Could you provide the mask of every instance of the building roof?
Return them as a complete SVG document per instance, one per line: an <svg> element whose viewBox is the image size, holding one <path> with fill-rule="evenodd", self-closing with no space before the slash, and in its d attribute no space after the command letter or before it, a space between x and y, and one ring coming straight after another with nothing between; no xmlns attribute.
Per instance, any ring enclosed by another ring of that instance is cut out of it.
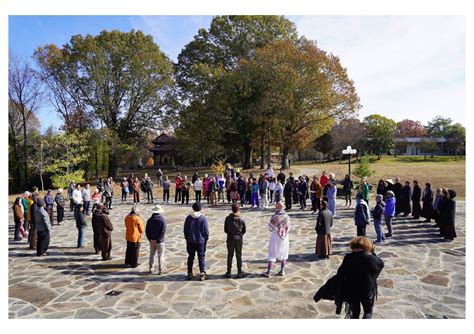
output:
<svg viewBox="0 0 474 334"><path fill-rule="evenodd" d="M432 142L441 143L448 141L443 137L435 137L437 138L431 137L408 137L406 138L395 138L395 142L417 143L419 143L423 140L434 141Z"/></svg>
<svg viewBox="0 0 474 334"><path fill-rule="evenodd" d="M161 134L153 140L151 142L156 145L157 144L162 145L160 144L170 143L174 143L175 139L170 135L165 133L163 133Z"/></svg>

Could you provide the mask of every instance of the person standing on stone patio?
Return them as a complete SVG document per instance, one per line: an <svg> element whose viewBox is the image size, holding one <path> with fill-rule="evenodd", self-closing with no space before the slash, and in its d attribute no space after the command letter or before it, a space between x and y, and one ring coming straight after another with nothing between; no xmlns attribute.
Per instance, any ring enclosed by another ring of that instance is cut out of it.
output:
<svg viewBox="0 0 474 334"><path fill-rule="evenodd" d="M22 226L24 218L24 214L22 205L22 201L21 197L17 197L12 208L13 210L13 214L15 226L14 235L14 241L18 241L22 240L20 237L20 229Z"/></svg>
<svg viewBox="0 0 474 334"><path fill-rule="evenodd" d="M399 177L396 177L395 179L395 183L393 186L393 190L396 202L396 207L395 216L399 215L402 211L403 213L402 206L402 202L401 200L402 196L402 192L403 186L401 182Z"/></svg>
<svg viewBox="0 0 474 334"><path fill-rule="evenodd" d="M201 196L203 187L203 183L200 177L197 177L196 181L192 183L194 184L193 185L195 196L195 201L197 202L201 202Z"/></svg>
<svg viewBox="0 0 474 334"><path fill-rule="evenodd" d="M226 241L228 254L227 259L227 270L224 276L227 278L231 278L231 273L234 251L236 256L238 275L237 273L237 278L241 278L244 277L244 273L242 270L242 258L243 236L246 232L246 226L244 221L240 214L240 208L238 204L234 203L232 206L232 212L226 217L224 225L224 231L227 235L227 239Z"/></svg>
<svg viewBox="0 0 474 334"><path fill-rule="evenodd" d="M59 188L57 193L55 196L54 200L56 204L57 216L57 225L60 225L64 218L65 199L64 198L63 193L63 189L61 188Z"/></svg>
<svg viewBox="0 0 474 334"><path fill-rule="evenodd" d="M73 211L74 207L73 194L75 187L75 183L73 180L69 185L67 191L68 197L70 201L70 211Z"/></svg>
<svg viewBox="0 0 474 334"><path fill-rule="evenodd" d="M409 181L405 181L405 185L402 189L401 194L401 212L405 213L404 214L403 217L407 217L411 212L411 206L410 202L412 194L412 192Z"/></svg>
<svg viewBox="0 0 474 334"><path fill-rule="evenodd" d="M191 186L191 182L189 181L187 176L184 176L181 187L181 197L182 199L181 204L189 204L189 195Z"/></svg>
<svg viewBox="0 0 474 334"><path fill-rule="evenodd" d="M179 172L177 175L175 179L175 203L179 203L181 200L181 195L182 179Z"/></svg>
<svg viewBox="0 0 474 334"><path fill-rule="evenodd" d="M125 264L135 268L139 265L138 263L140 244L141 238L144 231L144 224L142 219L138 213L138 208L135 204L131 210L129 214L125 218L126 237L127 245L125 259Z"/></svg>
<svg viewBox="0 0 474 334"><path fill-rule="evenodd" d="M90 185L88 184L86 184L84 188L82 190L83 208L83 214L86 215L90 215L90 206L91 198Z"/></svg>
<svg viewBox="0 0 474 334"><path fill-rule="evenodd" d="M167 226L165 219L162 214L164 212L163 208L159 205L155 205L152 211L152 216L148 220L146 224L145 232L150 245L149 262L149 273L152 274L154 267L154 262L155 254L157 254L158 266L158 275L160 275L166 271L165 256L164 254L165 250L165 246L164 239Z"/></svg>
<svg viewBox="0 0 474 334"><path fill-rule="evenodd" d="M188 255L187 266L187 279L192 281L193 275L193 264L196 252L198 257L200 274L200 280L203 281L207 279L207 276L205 268L205 257L206 247L209 236L208 222L206 217L201 212L201 205L199 202L195 202L192 207L193 211L191 214L186 217L184 225L184 237L186 241L186 246Z"/></svg>
<svg viewBox="0 0 474 334"><path fill-rule="evenodd" d="M290 178L288 178L285 185L283 192L285 200L285 210L291 210L292 204L293 187L293 183L291 182Z"/></svg>
<svg viewBox="0 0 474 334"><path fill-rule="evenodd" d="M140 203L140 182L137 176L136 175L133 179L132 183L133 191L133 203L136 204Z"/></svg>
<svg viewBox="0 0 474 334"><path fill-rule="evenodd" d="M36 250L38 256L44 256L48 255L47 252L50 242L51 223L49 217L49 216L45 209L45 201L40 198L36 200L36 204L38 208L34 211L37 240Z"/></svg>
<svg viewBox="0 0 474 334"><path fill-rule="evenodd" d="M93 206L92 215L92 219L91 223L93 232L93 245L95 252L95 254L98 254L101 249L101 237L100 230L99 232L101 222L103 213L104 206L98 202L98 203Z"/></svg>
<svg viewBox="0 0 474 334"><path fill-rule="evenodd" d="M82 205L83 204L83 200L82 195L81 188L80 184L76 184L74 189L72 193L73 206L73 210L75 210L76 206L80 204Z"/></svg>
<svg viewBox="0 0 474 334"><path fill-rule="evenodd" d="M328 259L331 254L332 250L332 244L330 232L332 226L333 220L333 216L332 212L328 210L328 205L326 201L321 202L321 208L318 215L316 224L315 229L317 233L316 245L315 250L317 256L321 259Z"/></svg>
<svg viewBox="0 0 474 334"><path fill-rule="evenodd" d="M54 219L54 198L51 189L48 189L47 193L44 197L45 207L45 209L49 216L51 224L52 226Z"/></svg>
<svg viewBox="0 0 474 334"><path fill-rule="evenodd" d="M76 223L76 227L78 230L78 235L77 248L84 248L85 246L85 240L84 235L85 233L86 223L84 215L83 208L82 204L80 204L76 206L76 211L75 209L74 215Z"/></svg>
<svg viewBox="0 0 474 334"><path fill-rule="evenodd" d="M385 238L382 227L382 219L384 212L385 207L385 203L383 200L384 196L382 194L378 194L375 196L376 200L376 204L374 208L371 212L373 216L374 222L374 227L377 237L377 241L376 239L375 243L381 243L385 242Z"/></svg>
<svg viewBox="0 0 474 334"><path fill-rule="evenodd" d="M455 229L455 222L456 214L455 216L456 208L456 202L454 199L456 196L456 191L449 189L443 189L443 197L441 203L439 204L440 220L442 235L446 241L453 241L457 237Z"/></svg>
<svg viewBox="0 0 474 334"><path fill-rule="evenodd" d="M163 203L169 203L170 191L171 182L170 181L168 178L168 176L165 176L163 182L162 181L163 191Z"/></svg>
<svg viewBox="0 0 474 334"><path fill-rule="evenodd" d="M344 206L346 206L351 207L352 203L352 191L354 187L353 182L349 174L346 174L344 180L342 181L343 189L345 197L345 202L346 202Z"/></svg>
<svg viewBox="0 0 474 334"><path fill-rule="evenodd" d="M330 173L330 178L327 184L327 187L326 196L328 200L328 210L332 212L333 216L336 216L336 201L337 191L336 184L337 182L333 173Z"/></svg>
<svg viewBox="0 0 474 334"><path fill-rule="evenodd" d="M108 215L109 213L106 207L103 207L101 212L98 212L96 220L97 224L97 230L100 236L100 246L103 262L111 259L112 242L111 238L111 234L113 230L113 226Z"/></svg>
<svg viewBox="0 0 474 334"><path fill-rule="evenodd" d="M121 193L121 200L122 202L126 202L128 193L129 193L129 185L126 177L123 177L121 182L120 184L122 192Z"/></svg>
<svg viewBox="0 0 474 334"><path fill-rule="evenodd" d="M356 237L350 241L349 245L351 249L351 253L345 255L342 263L337 272L342 280L342 289L343 297L349 304L348 313L348 317L355 319L359 318L362 303L364 313L363 318L368 319L372 318L373 309L377 292L377 279L384 266L384 261L375 255L375 247L369 239L365 237Z"/></svg>
<svg viewBox="0 0 474 334"><path fill-rule="evenodd" d="M105 201L104 206L108 209L106 210L111 210L112 203L113 189L113 184L111 178L109 178L104 184L104 193Z"/></svg>
<svg viewBox="0 0 474 334"><path fill-rule="evenodd" d="M370 219L370 215L369 211L368 206L363 197L362 193L358 193L356 196L356 205L354 214L354 218L355 224L357 227L357 236L365 236L366 234L366 227L369 223Z"/></svg>
<svg viewBox="0 0 474 334"><path fill-rule="evenodd" d="M422 195L422 192L420 187L418 183L418 181L414 180L416 181L413 181L414 186L413 187L413 191L411 196L412 204L412 213L413 219L419 219L421 214L421 207L420 203Z"/></svg>
<svg viewBox="0 0 474 334"><path fill-rule="evenodd" d="M275 208L276 210L275 214L272 216L268 227L271 234L268 250L268 260L267 271L261 275L265 277L270 277L273 264L277 259L281 261L281 268L277 275L281 276L285 275L286 262L289 254L289 232L291 228L290 223L290 217L285 212L281 203L277 203Z"/></svg>
<svg viewBox="0 0 474 334"><path fill-rule="evenodd" d="M388 233L383 235L386 237L392 237L392 220L396 213L396 199L394 193L390 190L386 192L386 198L384 212L385 223Z"/></svg>
<svg viewBox="0 0 474 334"><path fill-rule="evenodd" d="M422 206L421 216L425 218L424 222L431 222L431 220L433 216L433 192L431 188L431 184L426 182L425 187L422 197L423 208Z"/></svg>

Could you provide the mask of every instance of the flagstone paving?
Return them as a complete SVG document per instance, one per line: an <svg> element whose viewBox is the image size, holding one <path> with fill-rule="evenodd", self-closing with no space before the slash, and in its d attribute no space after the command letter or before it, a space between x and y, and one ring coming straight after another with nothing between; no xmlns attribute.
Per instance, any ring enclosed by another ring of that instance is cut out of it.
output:
<svg viewBox="0 0 474 334"><path fill-rule="evenodd" d="M166 237L166 256L169 272L164 275L148 274L148 245L143 239L140 256L140 266L135 269L123 267L126 243L123 220L130 208L130 204L116 204L111 212L111 218L114 225L112 260L104 263L92 251L92 233L89 216L85 248L75 249L77 231L71 214L67 211L65 224L53 227L49 257L36 257L35 252L28 249L25 241L12 242L12 217L10 211L9 240L9 318L343 318L344 314L336 315L334 303L330 301L313 302L313 295L322 284L335 273L348 249L347 243L355 234L356 230L351 219L352 209L344 209L338 199L338 216L332 229L333 255L329 260L318 260L314 254L315 238L315 217L308 211L293 210L289 212L292 224L290 235L290 254L286 276L265 278L259 276L266 268L266 255L269 236L267 225L273 210L241 209L247 224L247 233L244 238L243 269L250 274L242 279L227 279L222 276L226 269L226 248L222 222L231 209L227 204L214 208L204 206L203 212L209 219L210 233L206 256L206 264L209 281L185 280L187 254L182 230L184 219L191 207L172 204L164 205L168 226ZM377 253L386 263L378 281L378 297L373 318L465 318L465 202L458 201L456 227L458 238L452 243L441 241L432 223L399 218L394 221L394 237L387 243L377 247ZM141 215L146 218L150 217L152 204L141 204ZM367 230L369 238L376 239L372 224ZM122 292L114 296L105 295L113 290ZM195 273L199 272L195 262Z"/></svg>

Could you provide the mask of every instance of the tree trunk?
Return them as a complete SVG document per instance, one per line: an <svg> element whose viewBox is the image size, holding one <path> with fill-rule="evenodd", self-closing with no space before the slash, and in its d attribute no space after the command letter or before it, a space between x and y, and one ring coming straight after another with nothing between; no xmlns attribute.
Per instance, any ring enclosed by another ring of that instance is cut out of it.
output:
<svg viewBox="0 0 474 334"><path fill-rule="evenodd" d="M288 169L289 166L288 161L289 149L287 148L289 147L283 146L282 150L282 154L281 167L283 169Z"/></svg>
<svg viewBox="0 0 474 334"><path fill-rule="evenodd" d="M265 161L264 157L265 153L264 146L264 137L262 134L261 138L260 153L260 169L264 169L264 165Z"/></svg>
<svg viewBox="0 0 474 334"><path fill-rule="evenodd" d="M99 146L100 144L98 142L96 147L95 154L95 178L97 179L99 176Z"/></svg>
<svg viewBox="0 0 474 334"><path fill-rule="evenodd" d="M252 154L252 149L250 143L245 143L243 146L243 169L249 169L253 167L252 164L251 160Z"/></svg>
<svg viewBox="0 0 474 334"><path fill-rule="evenodd" d="M267 169L271 167L272 163L272 156L271 147L269 143L267 146Z"/></svg>
<svg viewBox="0 0 474 334"><path fill-rule="evenodd" d="M112 176L111 177L115 180L117 178L118 164L118 160L114 155L112 151L113 150L109 150L109 156L108 173L108 177Z"/></svg>
<svg viewBox="0 0 474 334"><path fill-rule="evenodd" d="M23 158L24 178L24 185L28 185L28 175L27 160L28 162L27 155L27 129L26 118L24 117L24 113L22 113L23 117L23 153L22 151Z"/></svg>

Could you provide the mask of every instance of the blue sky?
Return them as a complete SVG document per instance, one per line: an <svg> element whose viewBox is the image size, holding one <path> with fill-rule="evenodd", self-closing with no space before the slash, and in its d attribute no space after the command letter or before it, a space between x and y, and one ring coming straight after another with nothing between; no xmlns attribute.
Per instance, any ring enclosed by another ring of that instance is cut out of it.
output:
<svg viewBox="0 0 474 334"><path fill-rule="evenodd" d="M425 124L437 114L452 118L456 122L465 123L464 105L465 101L465 18L458 16L289 16L296 25L299 33L318 42L319 47L340 57L342 63L355 83L363 107L359 114L360 118L377 112L398 121L407 118L418 120ZM208 28L212 17L208 16L9 16L9 49L19 56L30 61L35 47L49 43L60 45L67 43L74 34L97 34L102 30L118 29L125 31L139 29L152 36L163 51L173 60L197 32L199 28ZM51 125L58 127L61 123L49 106L45 105L38 115L43 129Z"/></svg>

